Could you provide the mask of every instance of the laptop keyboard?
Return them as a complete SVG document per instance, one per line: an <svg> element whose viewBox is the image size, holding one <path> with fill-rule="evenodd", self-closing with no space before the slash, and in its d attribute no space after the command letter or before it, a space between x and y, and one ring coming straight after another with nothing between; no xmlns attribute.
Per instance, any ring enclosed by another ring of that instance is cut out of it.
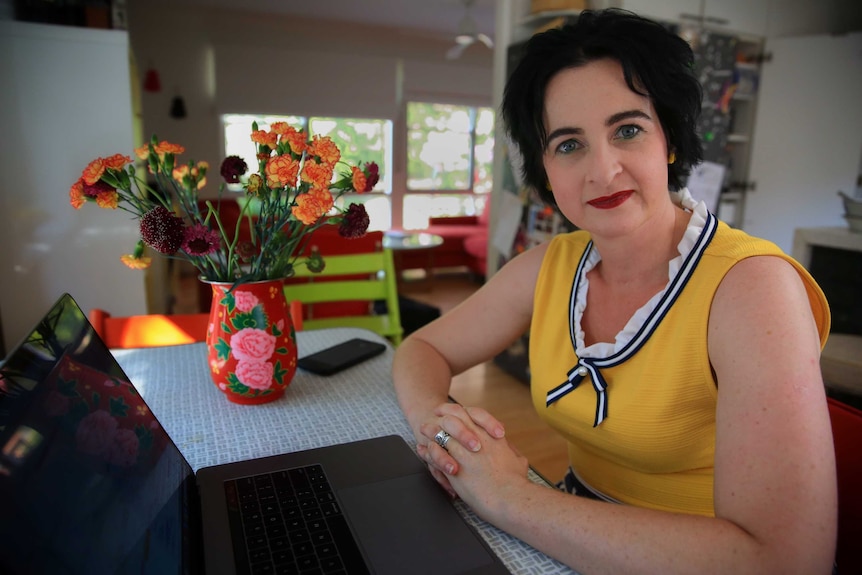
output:
<svg viewBox="0 0 862 575"><path fill-rule="evenodd" d="M322 467L316 464L303 467L263 474L225 482L234 551L237 558L237 572L251 575L340 574L368 573L355 542Z"/></svg>

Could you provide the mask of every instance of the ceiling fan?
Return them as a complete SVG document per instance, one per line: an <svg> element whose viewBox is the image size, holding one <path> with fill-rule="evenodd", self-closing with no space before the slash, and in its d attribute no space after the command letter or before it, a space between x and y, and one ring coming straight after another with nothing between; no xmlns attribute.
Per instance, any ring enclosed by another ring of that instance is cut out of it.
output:
<svg viewBox="0 0 862 575"><path fill-rule="evenodd" d="M455 45L450 48L446 53L446 59L453 60L459 58L468 47L477 42L484 44L488 49L493 48L493 42L491 38L485 34L479 32L477 24L471 13L471 9L476 0L462 0L465 8L465 13L458 27L457 35L455 38Z"/></svg>

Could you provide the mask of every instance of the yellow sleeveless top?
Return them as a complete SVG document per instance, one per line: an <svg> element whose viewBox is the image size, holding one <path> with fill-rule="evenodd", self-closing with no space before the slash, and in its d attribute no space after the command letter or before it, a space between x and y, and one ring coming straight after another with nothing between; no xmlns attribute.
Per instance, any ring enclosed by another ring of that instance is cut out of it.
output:
<svg viewBox="0 0 862 575"><path fill-rule="evenodd" d="M684 256L664 291L625 345L605 346L606 357L577 357L575 320L576 296L583 268L593 247L587 232L578 231L554 237L547 249L536 284L529 348L532 399L539 416L567 439L570 465L581 481L610 499L647 508L714 516L713 492L717 388L710 367L707 345L707 329L711 302L722 278L733 265L750 256L771 255L790 261L804 282L823 345L829 332L830 316L824 295L806 269L770 242L752 237L717 220L714 215L705 213L706 222L689 253Z"/></svg>

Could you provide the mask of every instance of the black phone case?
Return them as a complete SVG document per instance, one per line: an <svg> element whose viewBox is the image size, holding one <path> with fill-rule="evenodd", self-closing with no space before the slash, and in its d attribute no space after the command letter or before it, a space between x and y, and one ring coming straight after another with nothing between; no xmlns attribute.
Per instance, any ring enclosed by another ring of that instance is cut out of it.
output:
<svg viewBox="0 0 862 575"><path fill-rule="evenodd" d="M387 348L384 344L360 338L355 338L298 359L297 366L302 369L320 375L330 375L337 373L382 353Z"/></svg>

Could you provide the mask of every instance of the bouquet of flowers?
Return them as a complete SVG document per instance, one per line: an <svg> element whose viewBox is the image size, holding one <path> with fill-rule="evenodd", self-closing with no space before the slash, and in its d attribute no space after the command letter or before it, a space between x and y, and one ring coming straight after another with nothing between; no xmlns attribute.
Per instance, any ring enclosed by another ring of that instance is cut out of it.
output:
<svg viewBox="0 0 862 575"><path fill-rule="evenodd" d="M248 170L246 162L237 156L229 156L222 163L220 172L226 183L241 183L245 193L241 214L232 230L226 228L219 209L224 191L223 183L216 201L199 200L199 190L206 186L207 162L178 163L177 156L185 151L182 146L153 138L148 144L135 150L137 157L146 162L147 174L143 179L130 157L119 154L91 161L70 189L70 202L77 210L90 201L102 208L126 210L140 221L140 238L133 253L121 256L121 261L131 268L142 269L149 267L152 259L144 253L146 245L166 256L187 260L196 267L204 280L239 283L290 277L296 264L303 263L312 271L322 271L324 263L319 255L313 254L299 262L298 257L309 234L322 225L337 225L344 238L362 237L366 232L370 220L362 203L340 208L335 202L346 192L369 192L379 180L378 166L372 161L361 166L348 166L336 175L336 168L340 162L340 151L329 137L311 136L283 122L275 122L267 132L253 125L251 139L256 145L259 171L243 178ZM251 239L241 241L239 231L244 219L250 221Z"/></svg>

